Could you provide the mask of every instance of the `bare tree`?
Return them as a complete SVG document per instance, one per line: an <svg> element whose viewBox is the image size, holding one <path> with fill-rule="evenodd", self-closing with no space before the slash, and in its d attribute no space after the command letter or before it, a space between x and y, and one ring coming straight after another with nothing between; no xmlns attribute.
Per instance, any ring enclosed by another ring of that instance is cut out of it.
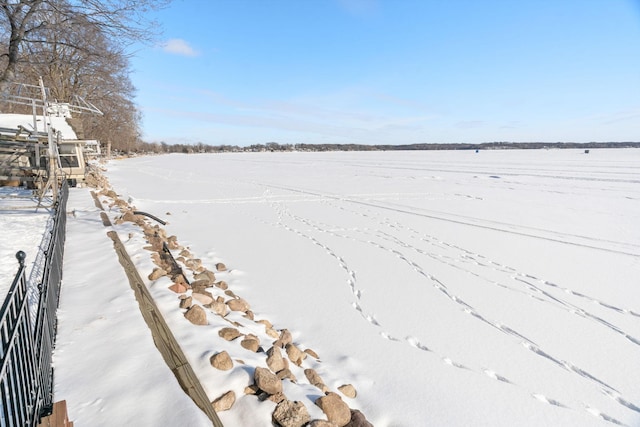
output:
<svg viewBox="0 0 640 427"><path fill-rule="evenodd" d="M99 29L108 39L121 46L125 46L135 41L148 40L152 37L155 26L146 18L149 11L166 6L170 0L9 0L0 0L0 32L0 90L4 91L8 83L14 80L18 65L22 59L21 55L26 45L50 43L49 39L43 38L41 34L50 34L45 31L61 26L70 26L77 28L86 25Z"/></svg>
<svg viewBox="0 0 640 427"><path fill-rule="evenodd" d="M29 58L29 62L20 63L17 68L19 77L26 81L36 81L40 76L50 91L49 95L52 100L66 102L76 95L80 95L98 107L105 114L98 118L82 115L81 120L84 138L98 139L104 142L112 142L114 148L128 151L136 145L138 137L139 114L132 101L135 91L129 77L129 66L128 57L119 46L106 36L100 27L84 22L80 25L61 22L54 27L38 29L37 33L38 39L47 39L46 43L35 42L25 45L25 55ZM55 17L49 22L56 22ZM78 121L73 122L78 126Z"/></svg>
<svg viewBox="0 0 640 427"><path fill-rule="evenodd" d="M76 94L90 101L105 114L101 117L86 116L74 122L83 132L83 138L99 139L104 143L111 142L114 148L124 151L134 150L139 141L140 114L133 101L135 90L129 77L129 57L126 52L129 43L152 40L151 22L144 16L146 12L167 5L167 0L0 0L0 91L5 91L10 82L17 78L24 82L37 82L41 76L52 100L69 103ZM20 112L20 106L8 106L16 112Z"/></svg>

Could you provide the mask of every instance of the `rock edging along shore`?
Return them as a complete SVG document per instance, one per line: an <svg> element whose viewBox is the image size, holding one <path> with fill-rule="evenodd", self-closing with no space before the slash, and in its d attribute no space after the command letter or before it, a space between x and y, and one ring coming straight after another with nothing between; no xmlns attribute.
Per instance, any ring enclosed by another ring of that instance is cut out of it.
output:
<svg viewBox="0 0 640 427"><path fill-rule="evenodd" d="M271 421L282 427L318 426L357 427L371 426L362 413L350 407L348 401L356 398L357 392L353 384L344 384L331 391L313 366L318 366L321 357L313 350L295 342L289 329L277 328L267 319L258 319L249 302L235 293L224 279L228 274L228 267L220 262L209 268L186 247L180 244L176 236L168 236L164 228L143 215L135 214L136 209L117 195L101 172L93 170L91 184L111 210L117 212L114 228L136 225L143 234L146 245L143 249L150 252L150 257L155 267L145 274L151 283L167 283L167 292L176 293L176 304L183 313L186 322L190 322L194 328L218 323L221 319L226 326L210 328L215 335L207 340L212 344L209 359L211 368L223 372L232 372L238 369L254 372L242 391L228 389L210 402L216 412L232 410L239 397L254 398L261 402L276 404L271 414ZM304 402L289 400L285 394L284 382L288 391L293 386L316 389L317 397L313 402L324 414L326 419L312 419ZM261 361L250 366L240 357L245 352L252 359ZM226 350L230 344L236 358L232 358Z"/></svg>

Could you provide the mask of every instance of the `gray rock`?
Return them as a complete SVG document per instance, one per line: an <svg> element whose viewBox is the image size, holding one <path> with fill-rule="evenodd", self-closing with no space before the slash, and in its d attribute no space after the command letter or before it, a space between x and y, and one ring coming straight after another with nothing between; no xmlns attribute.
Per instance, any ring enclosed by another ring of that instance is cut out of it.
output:
<svg viewBox="0 0 640 427"><path fill-rule="evenodd" d="M341 393L347 397L351 398L355 398L357 396L357 392L353 385L349 384L346 384L339 387L338 388L338 389Z"/></svg>
<svg viewBox="0 0 640 427"><path fill-rule="evenodd" d="M219 336L228 341L231 341L237 338L242 335L237 329L230 327L227 327L223 328L218 332Z"/></svg>
<svg viewBox="0 0 640 427"><path fill-rule="evenodd" d="M301 366L303 360L306 358L307 354L301 351L298 347L291 343L285 345L285 349L289 360L298 366Z"/></svg>
<svg viewBox="0 0 640 427"><path fill-rule="evenodd" d="M297 401L293 402L288 400L284 400L278 404L272 415L273 421L278 425L282 427L301 427L308 423L310 419L308 411L302 402Z"/></svg>
<svg viewBox="0 0 640 427"><path fill-rule="evenodd" d="M321 390L321 391L326 393L328 390L328 388L324 383L320 376L314 369L309 368L304 370L305 375L309 382L314 386Z"/></svg>
<svg viewBox="0 0 640 427"><path fill-rule="evenodd" d="M256 337L250 336L246 336L241 342L241 346L244 348L253 352L257 352L260 346L260 342L259 341Z"/></svg>
<svg viewBox="0 0 640 427"><path fill-rule="evenodd" d="M228 306L223 302L215 301L210 302L212 303L206 304L206 307L210 309L216 314L225 317L228 312Z"/></svg>
<svg viewBox="0 0 640 427"><path fill-rule="evenodd" d="M275 374L271 372L268 368L257 367L254 374L254 380L259 389L271 395L282 392L282 384Z"/></svg>
<svg viewBox="0 0 640 427"><path fill-rule="evenodd" d="M194 305L185 313L185 317L193 324L198 325L208 325L206 313L202 307L198 305Z"/></svg>
<svg viewBox="0 0 640 427"><path fill-rule="evenodd" d="M276 346L272 346L267 352L267 364L270 369L275 373L276 373L288 367L286 361L283 357L280 348Z"/></svg>
<svg viewBox="0 0 640 427"><path fill-rule="evenodd" d="M210 359L211 365L217 369L222 370L229 370L233 368L233 362L226 350L213 355Z"/></svg>
<svg viewBox="0 0 640 427"><path fill-rule="evenodd" d="M250 308L248 302L241 298L235 298L237 299L232 299L227 302L227 304L232 311L247 312Z"/></svg>
<svg viewBox="0 0 640 427"><path fill-rule="evenodd" d="M181 298L179 307L182 309L187 309L191 307L192 305L192 297L186 297L182 299Z"/></svg>
<svg viewBox="0 0 640 427"><path fill-rule="evenodd" d="M235 402L236 399L234 391L228 391L221 396L214 400L212 403L214 410L217 412L225 411L231 408Z"/></svg>
<svg viewBox="0 0 640 427"><path fill-rule="evenodd" d="M206 269L201 272L202 273L198 273L193 277L198 281L203 280L207 282L208 286L209 286L213 285L216 279L214 273Z"/></svg>
<svg viewBox="0 0 640 427"><path fill-rule="evenodd" d="M330 392L315 401L316 405L320 407L327 417L329 421L335 424L339 427L344 427L351 421L351 411L347 404L335 393Z"/></svg>

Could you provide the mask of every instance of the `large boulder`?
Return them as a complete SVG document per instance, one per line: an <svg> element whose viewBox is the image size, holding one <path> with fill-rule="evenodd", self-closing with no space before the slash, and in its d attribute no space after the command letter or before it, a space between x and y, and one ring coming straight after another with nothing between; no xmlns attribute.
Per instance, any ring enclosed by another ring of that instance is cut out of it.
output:
<svg viewBox="0 0 640 427"><path fill-rule="evenodd" d="M229 309L233 311L246 312L250 309L249 303L243 299L241 298L236 298L228 301L227 304L229 307Z"/></svg>
<svg viewBox="0 0 640 427"><path fill-rule="evenodd" d="M206 305L206 307L210 309L215 313L220 316L221 316L225 317L228 312L228 306L223 302L216 301L212 301L212 302Z"/></svg>
<svg viewBox="0 0 640 427"><path fill-rule="evenodd" d="M185 317L192 323L196 325L206 325L208 324L205 310L199 305L194 305L185 313Z"/></svg>
<svg viewBox="0 0 640 427"><path fill-rule="evenodd" d="M349 384L346 384L339 387L338 388L338 389L341 393L347 397L351 398L355 398L357 396L357 392L353 385Z"/></svg>
<svg viewBox="0 0 640 427"><path fill-rule="evenodd" d="M228 284L224 281L214 282L214 286L218 287L219 289L226 290L228 289Z"/></svg>
<svg viewBox="0 0 640 427"><path fill-rule="evenodd" d="M314 369L309 368L304 370L305 375L308 380L311 384L319 389L323 392L325 393L329 390L328 388L324 383L320 376Z"/></svg>
<svg viewBox="0 0 640 427"><path fill-rule="evenodd" d="M152 281L154 281L168 274L164 269L160 268L154 268L152 272L152 273L149 274L148 279Z"/></svg>
<svg viewBox="0 0 640 427"><path fill-rule="evenodd" d="M287 329L283 329L280 333L278 340L273 344L283 348L288 344L293 342L292 334Z"/></svg>
<svg viewBox="0 0 640 427"><path fill-rule="evenodd" d="M278 425L284 427L302 427L310 421L310 417L308 411L302 402L296 401L284 400L278 404L272 415L273 421Z"/></svg>
<svg viewBox="0 0 640 427"><path fill-rule="evenodd" d="M192 282L190 285L194 293L195 292L204 292L206 288L211 287L209 281L205 279L201 279L203 280L197 280Z"/></svg>
<svg viewBox="0 0 640 427"><path fill-rule="evenodd" d="M241 342L241 346L244 348L253 352L257 352L260 347L260 343L258 338L254 336L250 335L247 335Z"/></svg>
<svg viewBox="0 0 640 427"><path fill-rule="evenodd" d="M254 380L259 389L271 395L282 392L282 384L280 380L267 368L257 367L254 374Z"/></svg>
<svg viewBox="0 0 640 427"><path fill-rule="evenodd" d="M192 297L188 296L184 296L186 297L180 299L180 303L179 307L182 309L187 309L191 307L192 305Z"/></svg>
<svg viewBox="0 0 640 427"><path fill-rule="evenodd" d="M281 351L279 347L273 346L267 352L267 364L269 368L275 373L279 372L288 367L287 361L283 357Z"/></svg>
<svg viewBox="0 0 640 427"><path fill-rule="evenodd" d="M189 270L198 271L198 270L202 269L202 260L198 258L188 258L190 259L185 260L184 264ZM171 236L170 238L169 236L169 245L171 242L171 238L175 236ZM170 246L169 249L173 249Z"/></svg>
<svg viewBox="0 0 640 427"><path fill-rule="evenodd" d="M236 399L234 391L228 391L213 401L212 404L215 411L218 412L225 411L231 408L235 402Z"/></svg>
<svg viewBox="0 0 640 427"><path fill-rule="evenodd" d="M206 306L207 305L213 303L213 297L209 295L203 293L199 293L193 292L192 294L192 298L196 300L201 304Z"/></svg>
<svg viewBox="0 0 640 427"><path fill-rule="evenodd" d="M185 284L179 283L175 283L170 286L169 287L170 290L177 293L181 294L186 292L187 291L187 287Z"/></svg>
<svg viewBox="0 0 640 427"><path fill-rule="evenodd" d="M205 269L200 273L195 274L194 279L195 277L196 281L202 280L206 281L209 286L213 285L216 279L214 273L209 270Z"/></svg>
<svg viewBox="0 0 640 427"><path fill-rule="evenodd" d="M242 335L236 328L228 327L226 327L221 329L218 333L220 337L228 341L231 341L237 338Z"/></svg>
<svg viewBox="0 0 640 427"><path fill-rule="evenodd" d="M210 357L210 362L213 367L220 370L229 370L233 368L233 362L227 351L222 351Z"/></svg>
<svg viewBox="0 0 640 427"><path fill-rule="evenodd" d="M300 350L298 347L291 343L288 343L285 348L289 360L298 366L301 366L303 360L306 358L307 354Z"/></svg>
<svg viewBox="0 0 640 427"><path fill-rule="evenodd" d="M323 411L329 421L335 424L339 427L344 427L351 421L351 411L347 404L335 393L330 392L315 401L316 405Z"/></svg>
<svg viewBox="0 0 640 427"><path fill-rule="evenodd" d="M314 350L308 348L304 350L304 354L305 353L310 356L317 360L319 360L319 356L318 355Z"/></svg>

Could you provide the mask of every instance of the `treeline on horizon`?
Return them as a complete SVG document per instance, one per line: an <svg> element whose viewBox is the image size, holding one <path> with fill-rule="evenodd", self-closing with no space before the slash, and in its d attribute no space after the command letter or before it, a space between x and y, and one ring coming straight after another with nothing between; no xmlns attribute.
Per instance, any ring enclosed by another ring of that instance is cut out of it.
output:
<svg viewBox="0 0 640 427"><path fill-rule="evenodd" d="M140 153L211 153L234 152L280 152L303 151L313 152L336 151L378 151L461 150L486 150L509 149L586 149L609 148L640 148L640 142L590 142L586 143L568 142L490 142L471 144L473 143L430 143L391 145L341 144L281 144L274 142L244 146L229 145L185 144L149 143L143 142L137 146L135 152Z"/></svg>

